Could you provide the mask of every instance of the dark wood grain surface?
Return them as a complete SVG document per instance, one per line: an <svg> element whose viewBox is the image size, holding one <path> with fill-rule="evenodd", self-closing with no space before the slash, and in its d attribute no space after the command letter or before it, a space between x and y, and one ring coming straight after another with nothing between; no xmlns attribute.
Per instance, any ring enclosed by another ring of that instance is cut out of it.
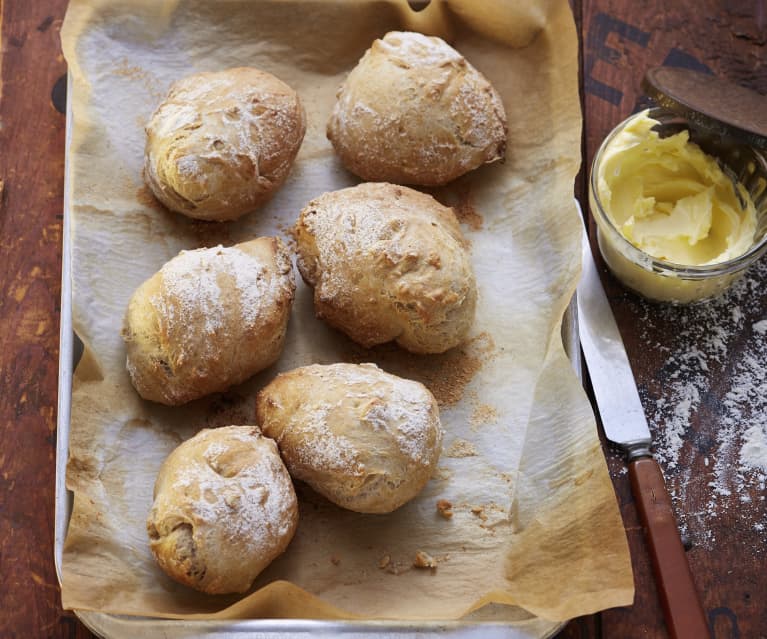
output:
<svg viewBox="0 0 767 639"><path fill-rule="evenodd" d="M727 354L718 361L709 356L705 379L691 379L686 387L700 393L700 400L691 412L677 465L662 464L671 493L679 497L674 504L678 519L685 525L689 560L714 639L767 638L767 534L761 522L765 521L764 486L757 482L744 490L712 496L716 455L726 453L716 440L728 416L725 399L738 363L749 357L749 343L755 339L749 327L767 317L767 296L761 295L737 307L743 311L742 328L728 343ZM588 167L601 141L617 123L645 104L639 87L645 68L668 65L716 73L767 95L767 2L678 2L602 0L583 2L579 8L583 49L584 161ZM663 413L651 423L654 438L660 441L669 425L667 410L657 411L659 399L680 399L671 392L680 358L669 356L681 349L699 346L679 337L686 323L700 330L699 347L705 352L705 330L728 324L719 318L729 312L725 302L708 315L694 309L663 310L626 292L608 275L602 277L619 323L648 415ZM605 611L599 617L602 638L667 638L645 543L622 459L608 450L608 458L631 548L637 594L634 607ZM764 282L763 274L752 274L752 279ZM580 188L586 193L585 172ZM727 462L737 464L730 451ZM680 373L695 376L695 370ZM716 326L705 326L711 318Z"/></svg>
<svg viewBox="0 0 767 639"><path fill-rule="evenodd" d="M62 612L53 559L53 504L65 116L63 110L65 65L58 38L67 0L0 0L0 380L0 637L91 637L71 613ZM687 553L715 639L767 638L767 534L760 522L767 520L763 485L746 483L740 490L711 497L713 469L717 454L724 454L717 438L728 417L728 382L748 356L755 336L747 328L767 317L765 268L751 276L759 282L747 304L740 304L742 333L729 340L726 356L710 360L704 379L694 387L702 398L694 404L677 463L663 466L690 549ZM587 167L598 145L615 124L643 104L639 84L645 68L664 64L714 72L767 94L767 1L732 2L576 0L572 3L582 41L581 80L584 115L584 160ZM677 378L668 354L690 345L680 339L680 326L701 321L694 311L663 311L636 298L605 275L604 279L657 437L664 427L662 401ZM667 638L641 529L622 459L605 449L632 551L637 591L635 605L571 621L560 638ZM583 170L575 189L582 198L586 193L586 174Z"/></svg>

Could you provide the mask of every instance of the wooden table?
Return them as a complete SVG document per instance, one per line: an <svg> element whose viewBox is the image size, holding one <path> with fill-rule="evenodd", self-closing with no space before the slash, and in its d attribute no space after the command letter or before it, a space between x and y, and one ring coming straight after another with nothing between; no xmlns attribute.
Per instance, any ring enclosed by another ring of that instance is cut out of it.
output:
<svg viewBox="0 0 767 639"><path fill-rule="evenodd" d="M53 561L54 465L56 419L65 115L65 64L60 51L59 33L67 1L0 0L2 55L0 117L0 375L0 637L91 637L71 613L62 611ZM738 464L732 446L725 448L721 434L733 418L732 379L743 371L758 372L767 362L752 361L759 338L752 325L767 317L767 268L751 274L754 292L732 310L721 303L710 317L693 310L662 310L622 290L608 275L605 280L656 436L663 436L666 416L681 409L689 424L675 465L673 447L665 447L665 471L691 546L688 555L715 638L767 638L767 515L764 486L750 475L728 496L717 483L716 461ZM712 71L767 94L767 2L611 0L575 0L573 6L582 41L581 78L584 120L584 166L588 166L599 143L615 124L641 105L639 82L645 68L663 64ZM606 451L631 546L637 590L635 605L571 621L560 638L666 638L643 538L621 459ZM723 353L704 325L707 318L724 329L730 312L734 332ZM585 169L575 185L582 200L587 191ZM683 366L685 352L693 359ZM743 413L742 419L759 419Z"/></svg>

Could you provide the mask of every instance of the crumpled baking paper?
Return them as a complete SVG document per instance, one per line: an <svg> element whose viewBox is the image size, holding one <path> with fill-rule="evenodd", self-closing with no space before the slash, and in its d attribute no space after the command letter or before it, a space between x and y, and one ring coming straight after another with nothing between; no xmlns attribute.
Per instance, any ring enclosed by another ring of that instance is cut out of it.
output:
<svg viewBox="0 0 767 639"><path fill-rule="evenodd" d="M574 178L581 161L576 29L566 0L527 5L509 1L434 0L424 11L415 12L403 1L332 1L72 0L61 34L71 76L71 133L67 175L70 203L74 328L86 346L74 380L67 484L75 499L63 556L62 597L66 608L158 617L225 618L471 619L493 618L546 635L558 621L633 601L633 581L626 539L588 401L564 353L559 328L580 271L580 222L572 200ZM485 166L432 194L455 207L471 245L479 288L477 320L468 344L442 356L414 356L389 345L366 351L314 318L310 291L300 281L282 358L275 366L229 392L171 409L140 400L129 382L120 331L124 310L134 289L181 249L234 243L262 235L285 235L305 203L323 192L358 183L337 161L324 133L337 88L375 38L393 29L410 29L444 37L488 77L501 94L510 121L506 163ZM419 497L391 515L363 515L338 509L299 484L300 525L289 550L264 571L246 596L206 596L174 583L161 572L150 555L145 528L156 472L168 452L203 427L254 422L254 394L278 372L306 364L372 360L388 371L424 381L439 399L446 436L438 471ZM269 204L234 224L194 222L161 208L141 181L145 123L173 81L190 73L248 64L273 73L298 90L308 113L307 135L289 180ZM425 551L439 562L435 571L411 567L416 552ZM454 514L449 520L437 515L436 501L450 500Z"/></svg>

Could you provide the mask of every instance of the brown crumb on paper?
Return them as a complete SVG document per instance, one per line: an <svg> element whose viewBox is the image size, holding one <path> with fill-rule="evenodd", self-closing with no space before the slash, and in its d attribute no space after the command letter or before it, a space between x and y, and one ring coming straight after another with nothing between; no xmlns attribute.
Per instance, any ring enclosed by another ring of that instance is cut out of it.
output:
<svg viewBox="0 0 767 639"><path fill-rule="evenodd" d="M421 551L417 551L413 563L414 567L423 569L427 568L432 569L436 569L437 565L437 561L430 555L425 552Z"/></svg>
<svg viewBox="0 0 767 639"><path fill-rule="evenodd" d="M369 349L355 346L345 359L354 363L373 362L388 372L397 375L423 383L432 393L440 406L450 406L459 402L463 397L467 386L486 361L493 357L495 350L495 344L489 333L483 332L460 346L439 355L418 355L406 352L394 344L385 344Z"/></svg>
<svg viewBox="0 0 767 639"><path fill-rule="evenodd" d="M452 518L453 514L452 507L452 503L444 499L440 499L436 505L439 515L446 519Z"/></svg>
<svg viewBox="0 0 767 639"><path fill-rule="evenodd" d="M135 196L138 203L148 208L163 210L164 208L162 204L156 198L149 187L146 184L137 189Z"/></svg>
<svg viewBox="0 0 767 639"><path fill-rule="evenodd" d="M127 77L133 79L142 79L148 77L148 73L140 67L130 64L127 58L122 58L112 70L112 75Z"/></svg>
<svg viewBox="0 0 767 639"><path fill-rule="evenodd" d="M478 231L482 229L484 220L481 214L473 206L470 189L468 188L458 190L458 200L453 205L453 209L459 222L466 225L473 231Z"/></svg>
<svg viewBox="0 0 767 639"><path fill-rule="evenodd" d="M433 479L436 479L444 481L448 480L452 477L453 473L449 468L445 467L438 467L435 471L433 475Z"/></svg>
<svg viewBox="0 0 767 639"><path fill-rule="evenodd" d="M445 457L456 458L461 458L477 456L478 452L475 446L469 441L461 439L455 439L445 453Z"/></svg>
<svg viewBox="0 0 767 639"><path fill-rule="evenodd" d="M411 562L405 563L393 560L389 555L386 555L380 559L378 564L379 568L385 572L396 576L403 574L412 570L413 566Z"/></svg>
<svg viewBox="0 0 767 639"><path fill-rule="evenodd" d="M484 521L488 518L484 511L484 507L476 505L471 507L471 512L478 517Z"/></svg>
<svg viewBox="0 0 767 639"><path fill-rule="evenodd" d="M330 561L333 565L337 566L341 563L341 559L337 555L333 555L330 557Z"/></svg>
<svg viewBox="0 0 767 639"><path fill-rule="evenodd" d="M457 183L446 189L425 189L437 200L444 205L452 208L458 221L462 224L466 225L471 231L480 231L483 227L484 219L474 206L472 200L471 185L467 183Z"/></svg>
<svg viewBox="0 0 767 639"><path fill-rule="evenodd" d="M252 422L249 403L245 397L230 391L209 396L203 405L201 402L202 413L205 417L205 428L216 428L231 424L248 424ZM254 432L261 433L260 428L254 426Z"/></svg>
<svg viewBox="0 0 767 639"><path fill-rule="evenodd" d="M473 431L478 430L482 425L497 422L499 418L499 413L496 408L488 404L479 404L474 406L474 409L470 418L470 426Z"/></svg>
<svg viewBox="0 0 767 639"><path fill-rule="evenodd" d="M461 400L465 388L482 366L482 360L470 355L461 353L460 356L453 357L453 362L447 364L439 375L425 381L424 383L434 395L440 405L454 405ZM449 373L445 370L454 366L456 367Z"/></svg>
<svg viewBox="0 0 767 639"><path fill-rule="evenodd" d="M112 69L112 75L120 77L124 77L134 82L141 83L149 94L153 96L155 102L162 100L167 94L167 89L156 80L153 75L141 67L131 63L129 59L124 56ZM144 128L142 123L139 128Z"/></svg>

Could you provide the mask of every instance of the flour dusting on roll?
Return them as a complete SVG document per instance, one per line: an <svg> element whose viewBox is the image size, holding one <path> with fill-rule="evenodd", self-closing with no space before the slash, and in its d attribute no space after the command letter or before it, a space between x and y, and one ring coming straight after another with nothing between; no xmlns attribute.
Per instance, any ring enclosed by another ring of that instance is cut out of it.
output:
<svg viewBox="0 0 767 639"><path fill-rule="evenodd" d="M230 426L211 430L205 429L176 448L163 463L155 483L154 502L146 524L151 550L161 569L176 581L209 594L221 594L246 591L258 574L286 549L296 530L298 519L297 501L292 482L273 441L262 436L255 426Z"/></svg>
<svg viewBox="0 0 767 639"><path fill-rule="evenodd" d="M303 140L306 127L305 112L297 94L292 88L271 74L250 67L239 67L222 71L198 73L177 81L171 88L168 95L152 116L147 126L144 178L156 197L168 208L192 218L215 221L233 220L265 203L285 181Z"/></svg>
<svg viewBox="0 0 767 639"><path fill-rule="evenodd" d="M178 405L240 383L275 362L281 353L295 289L290 253L278 238L264 237L230 247L218 247L181 252L138 288L131 298L126 312L122 334L127 346L127 368L134 386L143 398L169 405Z"/></svg>
<svg viewBox="0 0 767 639"><path fill-rule="evenodd" d="M341 86L327 129L327 135L346 168L366 180L418 185L442 185L484 164L505 158L507 135L507 118L500 96L484 76L459 53L441 39L412 32L391 32L374 42Z"/></svg>
<svg viewBox="0 0 767 639"><path fill-rule="evenodd" d="M362 513L388 513L398 508L416 496L429 480L440 456L443 435L436 401L423 384L386 373L373 364L310 365L281 374L259 393L257 401L257 422L266 435L275 439L291 475L306 482L318 492L339 506Z"/></svg>
<svg viewBox="0 0 767 639"><path fill-rule="evenodd" d="M465 338L474 321L477 293L470 253L453 210L442 205L430 196L408 188L384 183L366 183L324 194L309 203L302 211L294 229L297 241L298 267L303 279L314 288L316 314L366 348L391 341L414 353L441 353L460 344Z"/></svg>

